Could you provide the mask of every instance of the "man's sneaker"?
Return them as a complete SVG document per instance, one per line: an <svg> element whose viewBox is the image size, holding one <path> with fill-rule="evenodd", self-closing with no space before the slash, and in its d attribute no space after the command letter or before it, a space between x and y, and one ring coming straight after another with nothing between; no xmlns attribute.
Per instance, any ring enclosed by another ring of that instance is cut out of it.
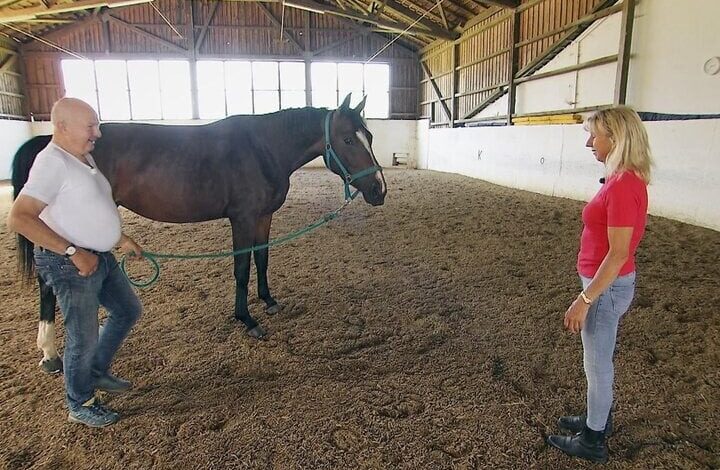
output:
<svg viewBox="0 0 720 470"><path fill-rule="evenodd" d="M122 393L132 389L132 383L114 376L109 373L107 373L102 376L95 378L95 388L98 390L110 393Z"/></svg>
<svg viewBox="0 0 720 470"><path fill-rule="evenodd" d="M77 423L86 425L95 428L102 428L116 423L120 418L118 414L102 405L93 398L75 410L71 410L68 415L68 421L72 423Z"/></svg>

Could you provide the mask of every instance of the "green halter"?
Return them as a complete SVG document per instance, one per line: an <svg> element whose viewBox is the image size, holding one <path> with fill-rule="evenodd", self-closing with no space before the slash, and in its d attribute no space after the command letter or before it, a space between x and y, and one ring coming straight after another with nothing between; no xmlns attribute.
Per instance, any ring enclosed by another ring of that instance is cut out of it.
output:
<svg viewBox="0 0 720 470"><path fill-rule="evenodd" d="M332 171L331 164L331 158L333 159L343 173L345 200L351 200L355 198L360 190L355 190L351 195L350 186L351 183L363 177L378 171L382 172L382 168L376 165L374 165L351 175L343 164L332 147L330 139L330 120L333 110L326 115L324 126L325 134L325 149L324 162L328 169Z"/></svg>

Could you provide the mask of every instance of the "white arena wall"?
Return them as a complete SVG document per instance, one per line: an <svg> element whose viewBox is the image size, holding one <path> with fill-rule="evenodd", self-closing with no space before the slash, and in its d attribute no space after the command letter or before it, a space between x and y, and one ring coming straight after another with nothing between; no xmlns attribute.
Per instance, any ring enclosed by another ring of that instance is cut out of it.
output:
<svg viewBox="0 0 720 470"><path fill-rule="evenodd" d="M492 127L461 129L430 129L426 153L419 158L418 167L461 174L506 186L554 196L588 201L597 191L604 168L585 147L587 135L581 124L564 126ZM655 161L653 181L650 187L650 213L698 225L720 230L720 207L711 201L720 201L720 120L646 122Z"/></svg>
<svg viewBox="0 0 720 470"><path fill-rule="evenodd" d="M586 134L581 125L529 126L428 129L428 121L418 121L417 163L419 168L463 174L506 186L555 196L587 200L596 192L604 169L585 148ZM720 74L708 75L703 72L703 63L711 57L720 55L720 37L717 33L717 19L720 15L720 0L691 0L679 5L675 0L641 0L636 8L627 102L638 111L678 114L720 114ZM656 166L650 192L651 202L650 213L698 225L720 230L720 207L712 201L720 201L720 119L703 120L646 122ZM615 63L598 67L521 84L518 88L517 113L526 113L612 103L615 78ZM599 21L541 70L548 71L617 53L619 44L620 13ZM481 112L480 117L506 114L506 98Z"/></svg>

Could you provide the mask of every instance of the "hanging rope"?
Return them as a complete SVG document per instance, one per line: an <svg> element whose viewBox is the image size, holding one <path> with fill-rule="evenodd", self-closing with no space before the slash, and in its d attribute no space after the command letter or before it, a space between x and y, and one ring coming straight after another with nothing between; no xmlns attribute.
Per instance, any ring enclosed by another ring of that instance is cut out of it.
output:
<svg viewBox="0 0 720 470"><path fill-rule="evenodd" d="M404 35L428 14L433 10L441 5L442 0L438 0L434 6L427 10L418 18L411 24L402 32L384 46L368 59L365 63L366 64L370 62Z"/></svg>
<svg viewBox="0 0 720 470"><path fill-rule="evenodd" d="M150 2L151 7L155 10L170 28L176 33L179 38L184 39L184 38L181 34L165 16L158 8L154 3L155 2Z"/></svg>

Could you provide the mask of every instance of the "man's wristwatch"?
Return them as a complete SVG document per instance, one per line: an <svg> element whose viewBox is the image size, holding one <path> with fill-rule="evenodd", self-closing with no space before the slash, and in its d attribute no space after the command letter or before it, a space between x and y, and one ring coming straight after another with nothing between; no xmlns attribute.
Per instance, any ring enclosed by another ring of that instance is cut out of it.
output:
<svg viewBox="0 0 720 470"><path fill-rule="evenodd" d="M71 244L65 249L64 256L69 258L70 257L76 254L77 250L76 246L72 244Z"/></svg>

